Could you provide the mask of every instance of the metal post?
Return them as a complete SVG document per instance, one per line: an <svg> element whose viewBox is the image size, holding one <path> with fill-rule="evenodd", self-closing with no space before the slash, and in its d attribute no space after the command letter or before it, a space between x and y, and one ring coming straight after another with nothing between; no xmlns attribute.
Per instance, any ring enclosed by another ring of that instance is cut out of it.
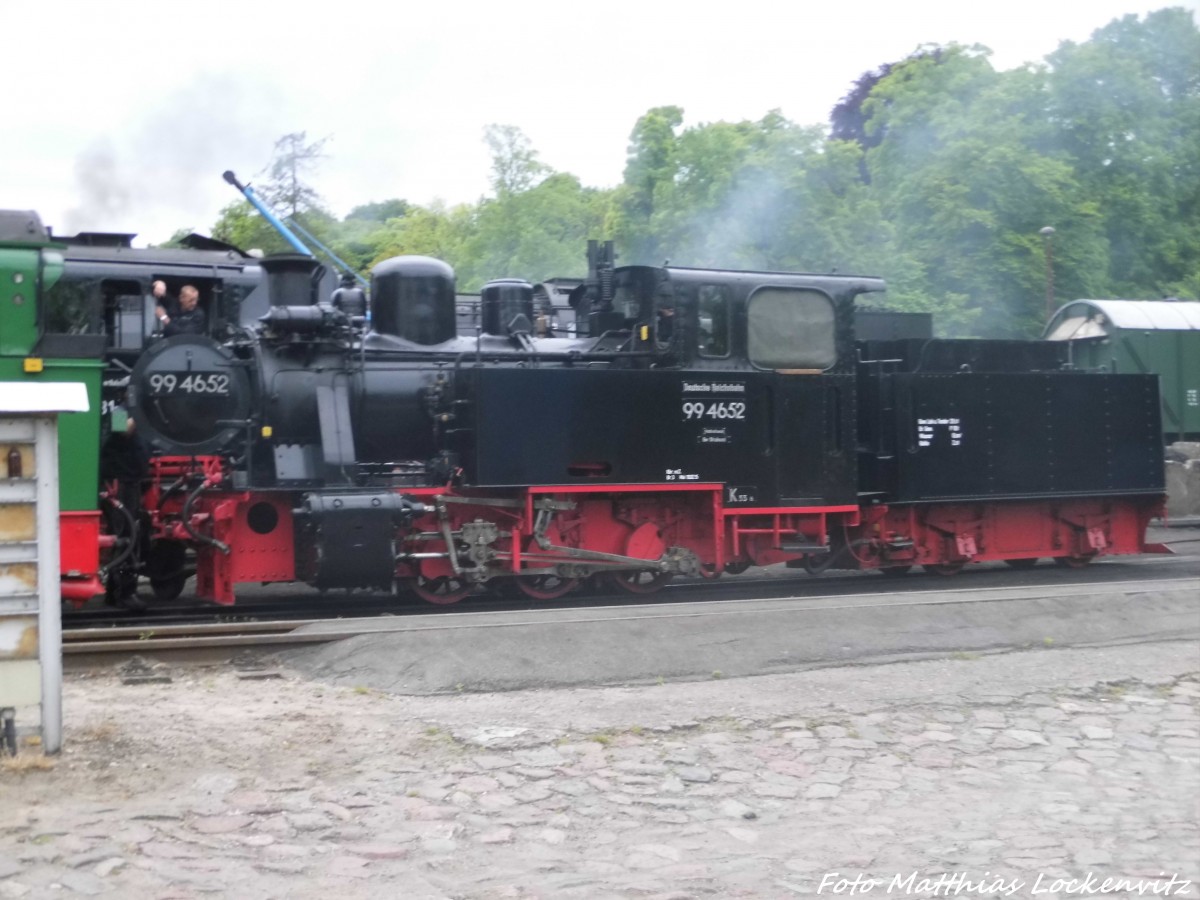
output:
<svg viewBox="0 0 1200 900"><path fill-rule="evenodd" d="M41 694L41 718L43 749L46 754L57 754L61 751L63 730L62 699L63 679L61 605L59 570L59 511L57 423L56 416L37 416L35 424L35 441L37 492L37 524L39 615L39 654L42 675Z"/></svg>
<svg viewBox="0 0 1200 900"><path fill-rule="evenodd" d="M1054 291L1053 268L1052 241L1055 230L1052 226L1044 226L1039 232L1043 238L1044 252L1046 271L1046 322L1049 323L1054 309Z"/></svg>

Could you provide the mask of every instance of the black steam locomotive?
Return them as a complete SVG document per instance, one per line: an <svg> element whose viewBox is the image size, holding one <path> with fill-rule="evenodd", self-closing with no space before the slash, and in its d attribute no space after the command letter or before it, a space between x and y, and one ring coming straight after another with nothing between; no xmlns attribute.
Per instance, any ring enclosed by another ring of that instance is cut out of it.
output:
<svg viewBox="0 0 1200 900"><path fill-rule="evenodd" d="M507 586L539 599L560 596L593 575L635 592L654 590L673 575L709 576L777 562L809 568L956 571L969 562L1001 559L1023 566L1043 557L1078 566L1101 554L1146 552L1145 525L1162 505L1163 469L1155 378L1076 371L1053 343L854 339L855 299L885 289L878 278L612 265L611 248L591 244L588 279L574 290L575 336L538 337L531 284L503 279L483 288L478 334L457 334L455 281L448 264L419 256L382 262L372 273L369 325L329 304L300 301L270 308L256 330L221 343L191 335L160 341L144 352L131 378L129 400L141 434L156 450L144 503L153 536L151 569L176 572L187 546L196 552L198 595L231 604L238 582L304 581L323 588L410 588L431 602L452 603L475 589ZM171 594L183 586L178 580L156 585Z"/></svg>

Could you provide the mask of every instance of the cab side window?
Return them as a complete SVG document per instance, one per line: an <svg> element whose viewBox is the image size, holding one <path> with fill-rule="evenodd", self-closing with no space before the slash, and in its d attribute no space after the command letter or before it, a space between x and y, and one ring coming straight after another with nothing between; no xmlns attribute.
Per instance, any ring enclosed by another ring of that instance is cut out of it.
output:
<svg viewBox="0 0 1200 900"><path fill-rule="evenodd" d="M74 335L103 333L103 319L101 313L100 285L97 279L73 278L65 274L45 295L43 301L43 327L46 333Z"/></svg>
<svg viewBox="0 0 1200 900"><path fill-rule="evenodd" d="M834 304L826 294L813 290L771 287L759 289L750 297L748 312L748 349L751 362L757 366L768 369L793 369L824 370L833 366L837 359Z"/></svg>
<svg viewBox="0 0 1200 900"><path fill-rule="evenodd" d="M698 352L701 357L727 357L730 352L730 301L727 287L712 285L703 285L698 288L697 299L697 322Z"/></svg>

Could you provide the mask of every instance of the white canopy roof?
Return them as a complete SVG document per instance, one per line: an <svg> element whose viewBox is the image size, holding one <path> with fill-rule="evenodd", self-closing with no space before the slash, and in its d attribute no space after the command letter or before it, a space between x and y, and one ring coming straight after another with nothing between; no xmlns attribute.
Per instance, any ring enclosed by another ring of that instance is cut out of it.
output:
<svg viewBox="0 0 1200 900"><path fill-rule="evenodd" d="M1116 330L1200 330L1200 302L1163 301L1107 300L1081 299L1068 304L1056 312L1045 330L1044 337L1050 340L1069 340L1102 337Z"/></svg>
<svg viewBox="0 0 1200 900"><path fill-rule="evenodd" d="M23 382L0 382L0 414L13 413L86 412L89 408L86 386L79 382Z"/></svg>

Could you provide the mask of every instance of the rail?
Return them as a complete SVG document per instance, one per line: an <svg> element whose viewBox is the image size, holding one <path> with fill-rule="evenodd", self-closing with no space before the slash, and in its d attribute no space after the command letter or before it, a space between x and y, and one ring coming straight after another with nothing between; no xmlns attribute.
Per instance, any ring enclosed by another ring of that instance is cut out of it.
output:
<svg viewBox="0 0 1200 900"><path fill-rule="evenodd" d="M327 618L273 622L212 623L195 625L138 626L68 629L63 632L63 652L65 656L101 654L147 653L323 643L348 637L362 631L348 626L347 630L319 633L294 633L300 627L321 622L328 623Z"/></svg>

